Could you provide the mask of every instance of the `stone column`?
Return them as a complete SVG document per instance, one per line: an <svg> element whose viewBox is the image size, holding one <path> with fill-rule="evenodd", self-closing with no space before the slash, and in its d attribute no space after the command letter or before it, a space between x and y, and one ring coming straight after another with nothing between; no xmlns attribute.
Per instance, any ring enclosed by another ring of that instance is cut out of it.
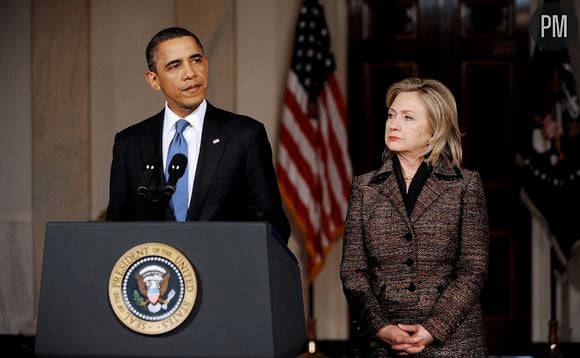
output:
<svg viewBox="0 0 580 358"><path fill-rule="evenodd" d="M51 221L81 221L90 219L90 134L89 31L89 0L44 0L32 2L32 137L32 214L34 251L35 293L35 307L38 303L46 222Z"/></svg>

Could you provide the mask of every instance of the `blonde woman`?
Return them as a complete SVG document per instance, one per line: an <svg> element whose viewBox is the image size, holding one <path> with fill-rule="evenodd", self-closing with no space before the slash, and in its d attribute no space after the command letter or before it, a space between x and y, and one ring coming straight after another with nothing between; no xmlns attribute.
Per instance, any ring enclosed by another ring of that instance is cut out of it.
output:
<svg viewBox="0 0 580 358"><path fill-rule="evenodd" d="M489 233L487 209L480 174L461 167L462 151L455 99L449 89L437 80L411 78L392 84L387 93L388 116L386 121L384 163L378 170L355 177L347 214L340 274L345 294L360 331L368 339L364 356L381 357L418 354L422 357L487 357L487 350L479 296L487 274Z"/></svg>

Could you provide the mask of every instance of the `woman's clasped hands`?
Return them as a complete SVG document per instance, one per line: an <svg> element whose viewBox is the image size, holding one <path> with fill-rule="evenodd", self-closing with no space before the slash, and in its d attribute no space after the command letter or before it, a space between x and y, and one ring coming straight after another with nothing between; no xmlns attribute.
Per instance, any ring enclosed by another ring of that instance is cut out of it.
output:
<svg viewBox="0 0 580 358"><path fill-rule="evenodd" d="M391 325L387 325L377 332L377 336L380 340L389 344L394 351L399 355L408 355L420 353L425 347L433 342L433 336L420 324L395 324Z"/></svg>

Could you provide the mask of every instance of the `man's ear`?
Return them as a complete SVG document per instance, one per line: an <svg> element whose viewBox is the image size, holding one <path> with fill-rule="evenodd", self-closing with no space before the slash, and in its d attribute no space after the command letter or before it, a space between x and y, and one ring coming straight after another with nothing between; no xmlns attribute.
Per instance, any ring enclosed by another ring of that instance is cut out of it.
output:
<svg viewBox="0 0 580 358"><path fill-rule="evenodd" d="M145 74L146 79L148 83L154 90L158 91L160 90L160 86L158 80L157 75L156 73L151 71L147 71Z"/></svg>

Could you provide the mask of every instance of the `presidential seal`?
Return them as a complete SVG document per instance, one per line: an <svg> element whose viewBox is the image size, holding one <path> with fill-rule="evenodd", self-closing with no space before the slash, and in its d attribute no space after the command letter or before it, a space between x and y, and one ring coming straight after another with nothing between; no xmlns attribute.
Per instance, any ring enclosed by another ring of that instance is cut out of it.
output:
<svg viewBox="0 0 580 358"><path fill-rule="evenodd" d="M139 333L150 335L156 335L165 333L175 329L185 321L193 310L197 294L197 279L193 267L187 258L178 250L168 245L160 243L145 243L132 248L123 254L116 263L111 273L109 283L109 298L112 309L119 320L130 329Z"/></svg>

